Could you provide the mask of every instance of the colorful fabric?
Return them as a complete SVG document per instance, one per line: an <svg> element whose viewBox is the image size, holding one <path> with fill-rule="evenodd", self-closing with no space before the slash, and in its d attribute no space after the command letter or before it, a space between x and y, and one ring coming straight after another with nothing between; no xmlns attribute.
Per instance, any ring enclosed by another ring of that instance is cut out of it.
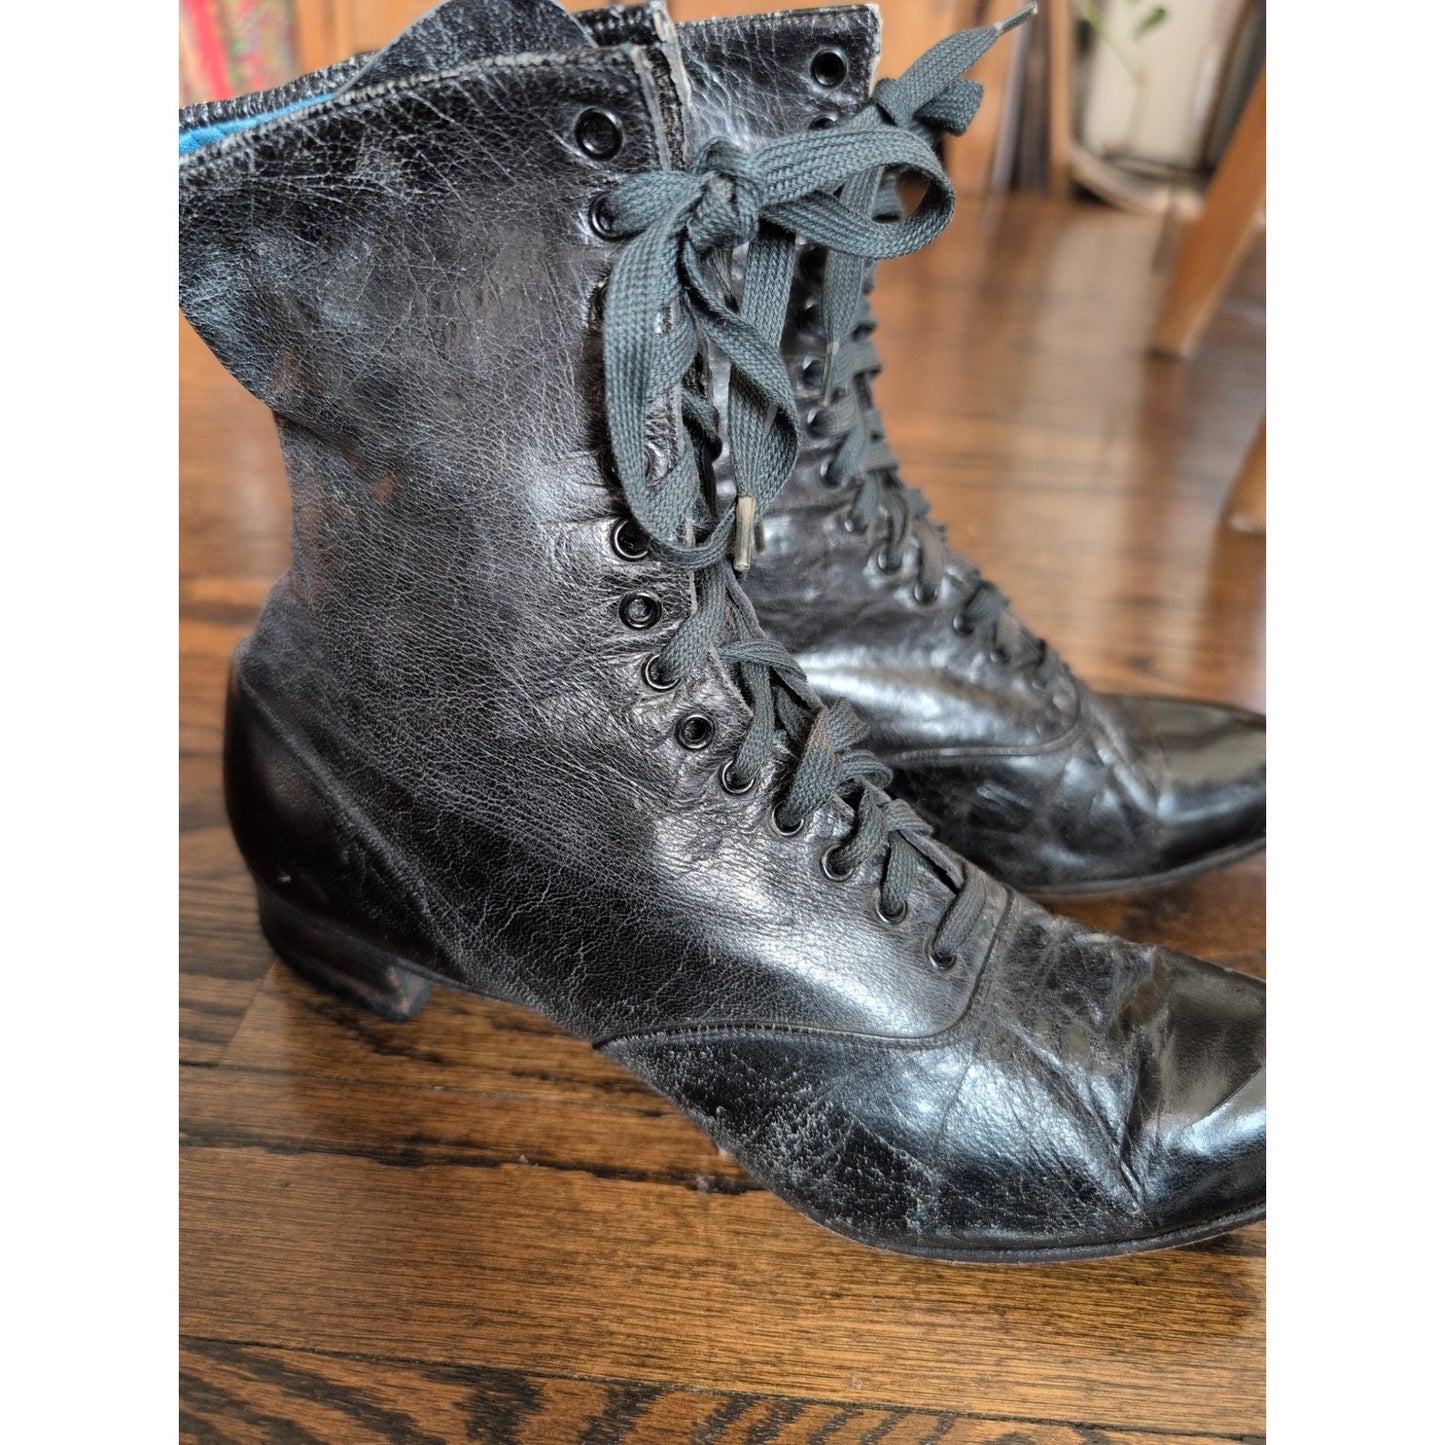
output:
<svg viewBox="0 0 1445 1445"><path fill-rule="evenodd" d="M181 99L183 104L226 98L278 84L297 73L291 0L180 0Z"/></svg>

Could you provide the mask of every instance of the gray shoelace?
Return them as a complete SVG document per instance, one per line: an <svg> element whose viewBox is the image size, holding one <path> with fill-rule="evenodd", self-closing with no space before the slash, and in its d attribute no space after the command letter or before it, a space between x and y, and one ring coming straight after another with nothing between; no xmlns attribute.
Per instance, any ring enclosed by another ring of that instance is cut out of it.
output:
<svg viewBox="0 0 1445 1445"><path fill-rule="evenodd" d="M917 546L918 566L915 593L922 604L932 604L940 595L951 556L941 527L930 520L924 496L902 482L872 394L872 381L883 368L871 337L876 325L867 299L877 261L833 252L826 256L816 308L824 348L818 403L807 419L812 434L836 441L823 468L830 486L856 486L846 521L853 531L865 531L881 513L885 529L877 564L887 572L901 571L908 542ZM941 41L898 81L880 80L868 105L851 123L863 128L894 127L935 141L944 133L961 135L977 112L983 90L974 80L951 79L972 65L1004 34L1034 13L1031 7L996 25L965 31ZM1031 667L1036 685L1045 687L1064 670L1055 649L1023 628L1008 612L1008 598L960 557L963 600L955 617L959 631L985 639L1000 665ZM887 222L902 210L887 170L852 176L840 197L856 211Z"/></svg>
<svg viewBox="0 0 1445 1445"><path fill-rule="evenodd" d="M609 229L624 239L605 290L602 331L606 402L612 458L629 508L655 555L694 574L698 605L649 666L653 686L674 687L715 652L733 667L753 715L725 777L738 792L753 786L783 733L797 758L773 815L785 833L839 795L853 805L852 834L829 849L826 867L838 878L885 851L878 908L892 921L906 914L910 890L926 858L959 890L933 937L932 956L944 966L954 959L981 909L981 891L929 837L931 831L907 804L886 794L890 771L860 744L866 729L850 708L824 706L787 650L762 634L737 577L750 561L756 521L788 479L799 449L799 419L779 347L791 291L797 238L866 262L910 253L934 238L952 216L953 192L930 146L905 128L845 126L773 141L750 152L722 138L705 145L690 170L644 173L621 184L605 201ZM731 365L727 409L737 499L720 510L710 470L718 445L718 416L707 401L702 366L711 343ZM911 172L927 186L913 213L879 220L840 198L858 176ZM675 457L659 464L648 435L667 435L679 416L688 439ZM730 283L730 262L747 246L740 297Z"/></svg>

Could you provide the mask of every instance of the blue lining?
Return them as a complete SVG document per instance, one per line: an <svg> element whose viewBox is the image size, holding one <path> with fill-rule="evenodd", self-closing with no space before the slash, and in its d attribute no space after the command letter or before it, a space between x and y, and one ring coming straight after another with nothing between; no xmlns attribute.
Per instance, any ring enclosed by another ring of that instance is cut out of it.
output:
<svg viewBox="0 0 1445 1445"><path fill-rule="evenodd" d="M183 157L232 134L330 99L335 91L316 96L304 98L272 111L261 114L194 128L182 133L179 138L179 154Z"/></svg>

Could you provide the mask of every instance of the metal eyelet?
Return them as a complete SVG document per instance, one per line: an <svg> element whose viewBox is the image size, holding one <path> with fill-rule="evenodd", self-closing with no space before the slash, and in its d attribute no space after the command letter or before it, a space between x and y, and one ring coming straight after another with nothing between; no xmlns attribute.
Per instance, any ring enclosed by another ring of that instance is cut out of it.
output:
<svg viewBox="0 0 1445 1445"><path fill-rule="evenodd" d="M867 530L866 524L859 524L854 519L853 513L851 509L841 514L840 525L843 531L849 535L859 535Z"/></svg>
<svg viewBox="0 0 1445 1445"><path fill-rule="evenodd" d="M879 572L885 575L895 575L903 569L903 560L901 556L891 565L889 563L887 547L881 545L874 560Z"/></svg>
<svg viewBox="0 0 1445 1445"><path fill-rule="evenodd" d="M803 829L807 821L805 817L800 817L791 827L784 823L782 816L782 803L774 806L769 815L769 823L772 830L780 837L789 838L797 836Z"/></svg>
<svg viewBox="0 0 1445 1445"><path fill-rule="evenodd" d="M814 335L820 335L819 327L821 323L821 307L817 299L809 299L798 309L797 322L799 328Z"/></svg>
<svg viewBox="0 0 1445 1445"><path fill-rule="evenodd" d="M820 385L823 378L823 358L811 354L804 362L800 370L800 378L804 384L810 388L815 388Z"/></svg>
<svg viewBox="0 0 1445 1445"><path fill-rule="evenodd" d="M836 866L835 858L841 851L843 845L835 843L827 848L820 857L820 864L821 870L826 877L832 881L841 883L852 877L856 870L856 865L847 869Z"/></svg>
<svg viewBox="0 0 1445 1445"><path fill-rule="evenodd" d="M921 607L931 607L937 604L941 595L939 590L927 593L921 583L916 583L913 590L914 601Z"/></svg>
<svg viewBox="0 0 1445 1445"><path fill-rule="evenodd" d="M931 939L926 950L928 960L931 966L940 972L947 972L953 968L958 961L957 956L946 956L939 954L936 948L936 940Z"/></svg>
<svg viewBox="0 0 1445 1445"><path fill-rule="evenodd" d="M660 693L670 692L677 687L679 679L668 680L659 675L658 669L659 659L657 655L651 655L645 661L642 668L642 675L645 682L651 689Z"/></svg>
<svg viewBox="0 0 1445 1445"><path fill-rule="evenodd" d="M616 117L609 112L596 107L589 107L581 112L575 123L574 136L579 147L583 152L594 159L605 160L615 155L621 148L623 137L622 129Z"/></svg>
<svg viewBox="0 0 1445 1445"><path fill-rule="evenodd" d="M957 613L953 619L953 628L959 635L967 637L972 635L974 631L974 624L962 613Z"/></svg>
<svg viewBox="0 0 1445 1445"><path fill-rule="evenodd" d="M620 234L609 214L607 204L609 197L604 194L595 197L590 204L588 211L589 226L598 237L610 241L618 239Z"/></svg>
<svg viewBox="0 0 1445 1445"><path fill-rule="evenodd" d="M822 463L819 469L818 476L819 485L830 490L838 490L842 485L842 481L835 477L835 469L831 458Z"/></svg>
<svg viewBox="0 0 1445 1445"><path fill-rule="evenodd" d="M832 48L826 48L819 51L813 56L810 67L810 71L813 81L824 89L835 89L846 80L849 72L849 64L846 56L839 50Z"/></svg>
<svg viewBox="0 0 1445 1445"><path fill-rule="evenodd" d="M907 901L896 915L889 915L884 908L880 889L875 891L874 898L875 911L879 919L890 926L897 926L904 922L909 913L909 907Z"/></svg>
<svg viewBox="0 0 1445 1445"><path fill-rule="evenodd" d="M624 560L635 562L646 559L648 555L648 545L647 538L638 524L632 518L623 518L616 523L612 530L611 541L614 552Z"/></svg>
<svg viewBox="0 0 1445 1445"><path fill-rule="evenodd" d="M1030 675L1030 683L1033 690L1038 693L1045 694L1050 690L1051 683L1041 680L1038 675L1035 673Z"/></svg>
<svg viewBox="0 0 1445 1445"><path fill-rule="evenodd" d="M989 660L997 666L1003 667L1008 665L1010 661L1009 656L998 647L994 645L989 652Z"/></svg>
<svg viewBox="0 0 1445 1445"><path fill-rule="evenodd" d="M824 435L818 428L818 424L822 409L816 407L809 410L805 419L805 427L810 436L818 438Z"/></svg>
<svg viewBox="0 0 1445 1445"><path fill-rule="evenodd" d="M758 774L746 780L736 778L734 771L734 760L729 759L719 770L719 782L724 791L734 796L743 796L753 791L758 781Z"/></svg>
<svg viewBox="0 0 1445 1445"><path fill-rule="evenodd" d="M687 715L678 721L675 730L676 741L687 750L699 751L707 747L711 741L714 733L714 726L710 719L704 715L695 713Z"/></svg>
<svg viewBox="0 0 1445 1445"><path fill-rule="evenodd" d="M645 630L655 626L661 617L663 608L659 600L650 593L630 593L623 597L619 605L619 612L622 622L628 627L635 630Z"/></svg>
<svg viewBox="0 0 1445 1445"><path fill-rule="evenodd" d="M839 117L831 113L824 112L814 117L808 124L808 129L812 131L820 131L833 128L839 123Z"/></svg>

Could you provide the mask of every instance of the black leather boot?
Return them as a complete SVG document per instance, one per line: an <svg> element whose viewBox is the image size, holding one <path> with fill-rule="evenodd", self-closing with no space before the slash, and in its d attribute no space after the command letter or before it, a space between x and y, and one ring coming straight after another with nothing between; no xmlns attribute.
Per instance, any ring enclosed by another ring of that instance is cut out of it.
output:
<svg viewBox="0 0 1445 1445"><path fill-rule="evenodd" d="M1264 1201L1263 987L1251 979L1165 951L1135 946L1051 916L936 843L864 750L850 710L823 706L790 656L759 629L731 567L794 461L796 419L778 354L797 234L875 257L916 248L947 221L952 197L928 146L894 128L784 138L749 155L728 144L687 147L692 114L665 20L655 11L606 12L559 36L556 11L537 6L546 55L488 55L486 28L470 41L480 58L367 83L362 59L270 92L183 113L181 288L185 313L231 371L274 410L294 496L293 560L235 658L225 734L227 805L276 952L305 976L395 1018L414 1014L436 982L532 1008L641 1076L786 1201L835 1231L875 1246L954 1259L1047 1261L1192 1241L1259 1217ZM877 224L848 211L834 193L881 164L914 173L927 192L909 221ZM719 503L707 471L718 442L701 359L710 345L731 358L730 424L737 504ZM726 263L746 245L746 287L734 305Z"/></svg>
<svg viewBox="0 0 1445 1445"><path fill-rule="evenodd" d="M1019 888L1054 896L1124 890L1171 882L1255 853L1265 842L1265 728L1261 716L1208 703L1095 693L1015 617L999 590L947 543L918 492L902 484L869 388L879 369L862 275L825 277L820 251L804 252L784 347L799 409L808 420L800 464L764 523L764 543L747 584L760 619L799 658L822 698L851 702L868 720L872 744L894 771L898 786L963 854ZM863 6L722 20L679 27L704 133L723 133L749 144L853 114L866 102L878 45L877 14ZM893 95L892 119L934 136L949 127L939 115L908 115Z"/></svg>

